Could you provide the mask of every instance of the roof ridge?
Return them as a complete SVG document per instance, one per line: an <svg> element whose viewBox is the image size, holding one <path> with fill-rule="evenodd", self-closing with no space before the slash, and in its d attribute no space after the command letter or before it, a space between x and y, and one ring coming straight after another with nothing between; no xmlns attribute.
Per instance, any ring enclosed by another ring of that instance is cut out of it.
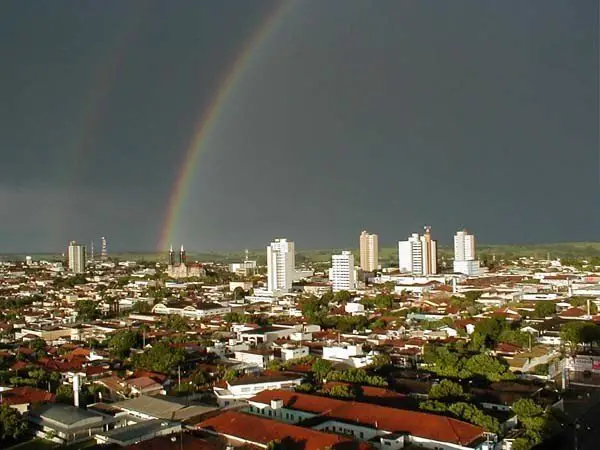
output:
<svg viewBox="0 0 600 450"><path fill-rule="evenodd" d="M462 439L457 430L454 426L452 418L445 416L446 419L452 430L455 434L458 441L460 445L463 445Z"/></svg>

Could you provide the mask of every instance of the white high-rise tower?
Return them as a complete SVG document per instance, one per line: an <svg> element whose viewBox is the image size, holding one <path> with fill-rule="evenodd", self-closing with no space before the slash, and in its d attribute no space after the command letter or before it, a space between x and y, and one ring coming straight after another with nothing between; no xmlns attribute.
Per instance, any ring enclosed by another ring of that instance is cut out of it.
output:
<svg viewBox="0 0 600 450"><path fill-rule="evenodd" d="M295 269L295 251L294 242L283 238L279 238L274 240L267 248L267 261L268 283L268 290L272 292L279 292L281 291L288 292L292 289L292 285Z"/></svg>
<svg viewBox="0 0 600 450"><path fill-rule="evenodd" d="M340 254L332 255L332 268L331 266L329 277L332 284L332 289L334 293L342 290L354 290L356 287L355 275L354 258L353 254L349 251L344 251Z"/></svg>
<svg viewBox="0 0 600 450"><path fill-rule="evenodd" d="M84 245L78 244L74 241L70 241L68 249L68 262L69 270L73 273L77 274L81 274L85 272L86 264L86 249Z"/></svg>
<svg viewBox="0 0 600 450"><path fill-rule="evenodd" d="M414 233L405 241L400 241L398 244L399 268L400 272L411 273L417 275L431 275L437 273L437 242L431 238L430 227L425 227L425 233L421 237L418 233Z"/></svg>
<svg viewBox="0 0 600 450"><path fill-rule="evenodd" d="M474 235L468 234L467 230L462 230L457 232L454 238L454 255L453 270L457 273L462 273L471 276L479 275L481 270L479 261L475 259L475 240Z"/></svg>

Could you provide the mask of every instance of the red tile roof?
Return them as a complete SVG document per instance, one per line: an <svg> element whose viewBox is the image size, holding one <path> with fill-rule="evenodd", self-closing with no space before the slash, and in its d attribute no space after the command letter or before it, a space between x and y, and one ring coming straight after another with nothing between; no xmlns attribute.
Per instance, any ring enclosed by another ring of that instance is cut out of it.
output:
<svg viewBox="0 0 600 450"><path fill-rule="evenodd" d="M308 450L319 450L329 447L333 449L356 449L361 448L358 443L344 437L284 423L248 414L230 411L197 424L197 428L240 439L253 443L265 445L272 441L280 441L285 442L286 448Z"/></svg>
<svg viewBox="0 0 600 450"><path fill-rule="evenodd" d="M391 432L407 432L412 435L428 439L463 445L467 445L481 437L484 432L483 428L451 418L427 413L385 407L371 404L345 401L311 395L279 390L268 390L259 393L248 401L270 405L271 400L283 400L285 407L316 414L354 423L360 423L371 428L385 430Z"/></svg>
<svg viewBox="0 0 600 450"><path fill-rule="evenodd" d="M0 397L1 399L0 404L14 405L18 405L36 403L55 402L55 395L49 392L35 388L26 386L22 386L2 392Z"/></svg>
<svg viewBox="0 0 600 450"><path fill-rule="evenodd" d="M559 317L581 317L585 315L586 311L578 307L573 307L564 311L559 314Z"/></svg>
<svg viewBox="0 0 600 450"><path fill-rule="evenodd" d="M162 387L162 386L151 378L147 377L141 377L133 379L127 380L127 384L140 390L147 389L158 389Z"/></svg>

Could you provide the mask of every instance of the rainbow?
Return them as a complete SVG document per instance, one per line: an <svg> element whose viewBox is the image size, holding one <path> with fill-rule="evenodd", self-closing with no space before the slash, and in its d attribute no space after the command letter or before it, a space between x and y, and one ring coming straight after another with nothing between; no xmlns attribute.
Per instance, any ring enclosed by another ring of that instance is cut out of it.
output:
<svg viewBox="0 0 600 450"><path fill-rule="evenodd" d="M188 192L190 183L201 153L205 147L204 143L217 121L228 98L248 66L252 56L266 39L293 3L289 0L280 2L268 15L235 57L221 82L210 103L204 110L196 124L180 168L169 197L167 211L159 239L157 251L164 251L168 246L170 242Z"/></svg>

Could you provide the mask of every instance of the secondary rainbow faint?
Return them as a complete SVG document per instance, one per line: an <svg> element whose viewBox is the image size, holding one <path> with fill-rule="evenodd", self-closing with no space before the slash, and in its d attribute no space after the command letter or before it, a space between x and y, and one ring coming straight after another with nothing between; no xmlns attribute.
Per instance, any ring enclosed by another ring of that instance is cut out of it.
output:
<svg viewBox="0 0 600 450"><path fill-rule="evenodd" d="M285 14L294 4L294 0L283 0L271 11L251 37L246 42L231 64L220 84L209 105L204 110L194 128L193 134L186 151L179 171L172 188L167 207L167 212L161 231L157 251L165 251L173 238L174 230L177 224L188 193L190 184L201 154L205 146L205 140L214 127L230 94L234 89L252 58L252 56L269 37L271 33Z"/></svg>

